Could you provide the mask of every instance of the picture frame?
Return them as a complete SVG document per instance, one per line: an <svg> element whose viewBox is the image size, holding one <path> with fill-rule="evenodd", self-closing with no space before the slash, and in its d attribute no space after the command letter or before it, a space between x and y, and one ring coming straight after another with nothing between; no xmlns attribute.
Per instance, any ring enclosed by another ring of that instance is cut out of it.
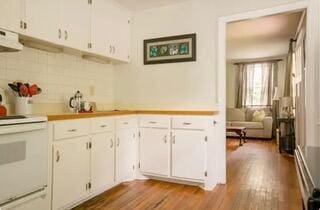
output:
<svg viewBox="0 0 320 210"><path fill-rule="evenodd" d="M196 61L196 34L194 33L192 34L188 34L173 36L164 37L144 40L144 65L159 64L170 63L185 62L189 62Z"/></svg>

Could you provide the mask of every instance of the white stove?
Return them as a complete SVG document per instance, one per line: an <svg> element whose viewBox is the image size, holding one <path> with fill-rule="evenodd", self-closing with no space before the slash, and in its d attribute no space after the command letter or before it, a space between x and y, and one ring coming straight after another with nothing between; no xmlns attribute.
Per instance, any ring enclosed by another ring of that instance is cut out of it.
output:
<svg viewBox="0 0 320 210"><path fill-rule="evenodd" d="M7 125L18 124L35 123L41 122L45 122L47 121L47 117L46 116L36 115L25 115L27 116L19 115L11 115L13 116L0 117L0 126Z"/></svg>
<svg viewBox="0 0 320 210"><path fill-rule="evenodd" d="M0 118L0 200L0 208L14 202L27 197L33 194L46 189L48 180L47 168L48 164L48 144L47 121L47 116L10 116L8 117Z"/></svg>

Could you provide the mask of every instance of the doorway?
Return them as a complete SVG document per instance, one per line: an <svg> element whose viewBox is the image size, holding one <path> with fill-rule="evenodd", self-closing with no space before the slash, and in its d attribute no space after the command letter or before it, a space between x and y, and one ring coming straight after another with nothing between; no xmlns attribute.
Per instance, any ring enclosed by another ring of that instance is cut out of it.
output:
<svg viewBox="0 0 320 210"><path fill-rule="evenodd" d="M220 103L220 110L224 117L227 113L227 68L226 59L227 61L227 28L228 24L236 22L249 20L287 13L294 13L303 11L307 14L309 10L310 6L307 2L298 2L277 7L261 10L228 16L223 17L219 18L219 22L218 29L219 27L218 46L218 70L219 68L218 77L218 90L219 94L218 99ZM315 136L315 127L312 123L316 120L313 118L311 113L314 112L314 107L313 105L315 101L310 95L314 94L315 81L313 80L315 72L315 66L317 66L317 62L313 59L314 55L309 58L309 60L307 56L305 62L309 72L305 76L305 78L308 82L305 87L305 91L307 94L304 98L306 107L307 107L305 115L305 122L311 126L306 126L307 130L303 129L305 130L307 139ZM313 54L316 48L312 43L317 43L316 34L309 33L311 27L308 27L310 20L310 16L306 15L306 31L308 35L306 45L306 54ZM226 117L223 121L226 123Z"/></svg>

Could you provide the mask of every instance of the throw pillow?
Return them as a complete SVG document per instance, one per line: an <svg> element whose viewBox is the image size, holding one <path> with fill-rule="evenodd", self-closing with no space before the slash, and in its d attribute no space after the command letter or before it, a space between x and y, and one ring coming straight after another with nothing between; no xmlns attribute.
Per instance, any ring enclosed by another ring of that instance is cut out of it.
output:
<svg viewBox="0 0 320 210"><path fill-rule="evenodd" d="M266 116L265 111L263 110L256 110L253 114L252 121L255 122L261 122Z"/></svg>

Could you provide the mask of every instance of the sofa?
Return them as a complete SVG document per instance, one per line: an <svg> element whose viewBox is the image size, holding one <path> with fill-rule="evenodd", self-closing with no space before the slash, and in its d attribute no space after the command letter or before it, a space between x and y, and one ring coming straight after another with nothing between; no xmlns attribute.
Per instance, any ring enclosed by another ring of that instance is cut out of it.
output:
<svg viewBox="0 0 320 210"><path fill-rule="evenodd" d="M272 137L273 119L272 116L272 110L269 108L260 109L246 108L227 108L227 126L230 127L246 127L247 131L246 135L249 139L250 138L271 139ZM253 121L253 115L255 114L257 110L261 111L262 110L265 115L261 120L257 121L257 120ZM235 133L231 132L227 132L227 136L230 137L234 137L238 136Z"/></svg>

